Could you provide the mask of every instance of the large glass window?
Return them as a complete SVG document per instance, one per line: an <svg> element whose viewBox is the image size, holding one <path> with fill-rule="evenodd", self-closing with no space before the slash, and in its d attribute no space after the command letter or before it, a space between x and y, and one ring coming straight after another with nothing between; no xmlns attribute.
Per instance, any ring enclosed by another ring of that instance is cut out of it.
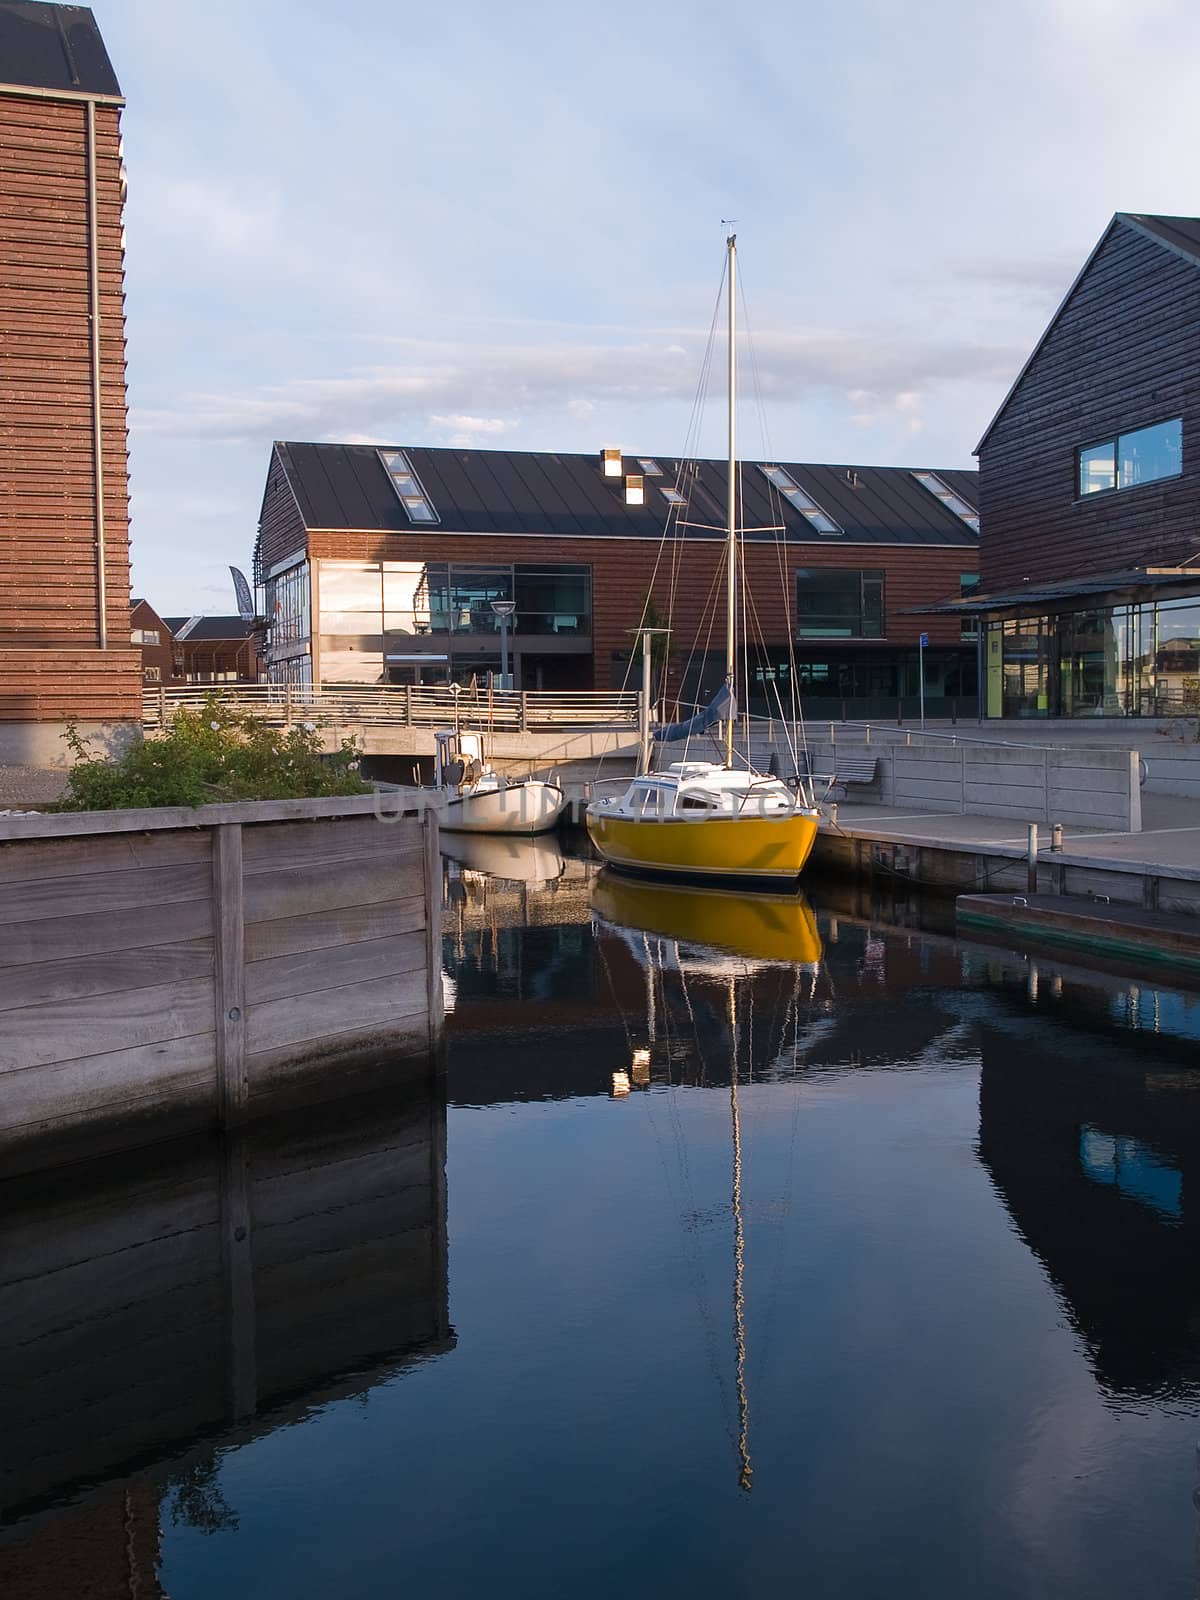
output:
<svg viewBox="0 0 1200 1600"><path fill-rule="evenodd" d="M1132 604L1047 616L1005 620L990 626L988 715L1015 716L1159 716L1200 713L1200 596L1151 604ZM1002 677L1002 695L993 695L992 669ZM1003 651L992 651L998 639Z"/></svg>
<svg viewBox="0 0 1200 1600"><path fill-rule="evenodd" d="M1182 424L1180 418L1129 432L1078 450L1078 492L1080 496L1128 488L1180 474L1182 470Z"/></svg>
<svg viewBox="0 0 1200 1600"><path fill-rule="evenodd" d="M509 618L509 636L584 636L592 633L590 567L570 564L477 564L415 561L377 562L322 561L319 566L321 676L325 682L378 682L388 662L404 658L420 635L485 635L500 645L501 620L491 608L494 601L516 602L516 612ZM285 593L282 578L275 583L281 604ZM478 671L481 659L472 653L472 670ZM307 567L303 593L307 600Z"/></svg>
<svg viewBox="0 0 1200 1600"><path fill-rule="evenodd" d="M799 569L797 573L796 632L800 638L865 638L882 637L884 632L884 573L878 570L832 569Z"/></svg>
<svg viewBox="0 0 1200 1600"><path fill-rule="evenodd" d="M269 627L269 641L272 654L282 648L303 643L310 638L310 570L307 562L303 562L279 575L268 580L266 587L266 602Z"/></svg>
<svg viewBox="0 0 1200 1600"><path fill-rule="evenodd" d="M1156 606L1156 626L1153 644L1155 706L1157 714L1195 714L1200 711L1200 600L1186 599Z"/></svg>

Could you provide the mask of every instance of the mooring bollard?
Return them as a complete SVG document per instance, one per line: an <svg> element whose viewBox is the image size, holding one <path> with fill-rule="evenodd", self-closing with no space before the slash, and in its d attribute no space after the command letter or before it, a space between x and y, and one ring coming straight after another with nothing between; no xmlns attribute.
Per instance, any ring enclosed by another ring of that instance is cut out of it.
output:
<svg viewBox="0 0 1200 1600"><path fill-rule="evenodd" d="M1038 824L1031 822L1028 827L1027 862L1027 889L1030 894L1036 894L1038 885Z"/></svg>
<svg viewBox="0 0 1200 1600"><path fill-rule="evenodd" d="M831 825L837 828L838 824L838 805L836 801L831 804L829 814Z"/></svg>
<svg viewBox="0 0 1200 1600"><path fill-rule="evenodd" d="M1051 848L1052 852L1061 852L1063 845L1063 825L1060 823L1054 823L1052 829L1052 839Z"/></svg>

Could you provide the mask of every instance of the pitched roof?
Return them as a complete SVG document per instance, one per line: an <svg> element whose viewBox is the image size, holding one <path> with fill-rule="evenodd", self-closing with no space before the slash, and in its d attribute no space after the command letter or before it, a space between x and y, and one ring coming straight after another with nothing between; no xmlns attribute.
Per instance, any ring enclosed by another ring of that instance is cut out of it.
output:
<svg viewBox="0 0 1200 1600"><path fill-rule="evenodd" d="M162 617L163 622L171 631L176 641L209 642L242 640L255 633L255 623L235 616Z"/></svg>
<svg viewBox="0 0 1200 1600"><path fill-rule="evenodd" d="M636 507L625 504L622 479L602 476L599 455L395 446L405 453L438 517L437 524L412 523L374 446L327 443L276 442L275 450L307 529L345 529L428 534L432 532L660 539L672 508L661 491L678 485L689 501L680 528L685 538L723 538L727 468L723 461L680 462L666 457L654 458L662 473L644 476L645 504ZM807 542L963 546L977 543L977 534L912 475L919 469L782 462L776 462L843 530L842 536L818 534L804 515L772 489L756 463L743 462L742 489L747 538L768 539L781 515L789 535ZM938 468L935 474L973 508L977 506L976 471ZM640 472L645 457L629 454L623 457L624 472Z"/></svg>
<svg viewBox="0 0 1200 1600"><path fill-rule="evenodd" d="M1200 263L1200 218L1142 214L1118 213L1119 220L1135 226L1177 252Z"/></svg>
<svg viewBox="0 0 1200 1600"><path fill-rule="evenodd" d="M1131 227L1178 255L1200 266L1200 218L1146 214L1116 213L1089 254L1003 399L975 448L974 454L978 455L1052 332L1101 249L1117 226Z"/></svg>
<svg viewBox="0 0 1200 1600"><path fill-rule="evenodd" d="M38 0L0 0L0 84L120 99L121 91L91 9L82 6L50 4Z"/></svg>

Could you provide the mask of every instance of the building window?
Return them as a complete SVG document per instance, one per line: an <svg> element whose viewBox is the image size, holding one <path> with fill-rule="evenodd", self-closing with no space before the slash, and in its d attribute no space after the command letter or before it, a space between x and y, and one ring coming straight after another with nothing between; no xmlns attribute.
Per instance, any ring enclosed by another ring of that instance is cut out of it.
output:
<svg viewBox="0 0 1200 1600"><path fill-rule="evenodd" d="M131 643L135 645L148 646L158 646L160 642L160 630L131 629Z"/></svg>
<svg viewBox="0 0 1200 1600"><path fill-rule="evenodd" d="M439 518L406 455L400 450L379 450L379 457L388 474L395 490L412 522L425 524L438 522Z"/></svg>
<svg viewBox="0 0 1200 1600"><path fill-rule="evenodd" d="M977 534L980 529L980 520L975 508L953 490L933 472L926 470L919 470L912 473L913 478L938 499L969 528Z"/></svg>
<svg viewBox="0 0 1200 1600"><path fill-rule="evenodd" d="M1182 424L1180 418L1122 434L1108 440L1081 448L1077 451L1077 490L1080 497L1133 487L1181 474L1182 468Z"/></svg>
<svg viewBox="0 0 1200 1600"><path fill-rule="evenodd" d="M310 570L307 562L303 562L267 580L266 601L271 651L276 653L286 647L298 646L309 640L311 632L310 621Z"/></svg>
<svg viewBox="0 0 1200 1600"><path fill-rule="evenodd" d="M807 492L800 487L786 470L779 466L761 465L760 469L769 482L795 509L801 513L817 533L825 535L840 535L843 531L842 527L820 507Z"/></svg>
<svg viewBox="0 0 1200 1600"><path fill-rule="evenodd" d="M884 635L884 573L879 570L827 569L799 569L797 573L796 632L799 638L878 638Z"/></svg>
<svg viewBox="0 0 1200 1600"><path fill-rule="evenodd" d="M960 637L963 642L977 642L980 632L980 624L978 616L963 616ZM960 598L968 599L979 589L980 576L977 572L960 574Z"/></svg>
<svg viewBox="0 0 1200 1600"><path fill-rule="evenodd" d="M161 669L157 666L151 666L143 668L143 677L145 682L150 683L157 683L161 681Z"/></svg>

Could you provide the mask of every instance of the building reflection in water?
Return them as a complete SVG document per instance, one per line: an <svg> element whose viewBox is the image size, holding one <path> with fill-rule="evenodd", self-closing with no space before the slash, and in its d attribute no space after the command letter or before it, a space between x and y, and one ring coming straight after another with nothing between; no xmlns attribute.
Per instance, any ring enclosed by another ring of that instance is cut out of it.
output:
<svg viewBox="0 0 1200 1600"><path fill-rule="evenodd" d="M427 1084L322 1106L318 1115L282 1115L235 1138L164 1146L0 1186L0 1375L5 1423L0 1451L0 1595L86 1597L156 1595L160 1514L209 1530L236 1525L238 1511L223 1499L216 1468L222 1452L285 1425L336 1399L364 1393L405 1366L453 1347L447 1303L444 1082L435 1076Z"/></svg>
<svg viewBox="0 0 1200 1600"><path fill-rule="evenodd" d="M1083 1340L1099 1384L1114 1397L1195 1395L1200 1384L1200 1084L1200 998L1030 960L1022 982L1010 972L999 976L996 1005L980 1025L980 1155L1021 1234L1054 1282Z"/></svg>

